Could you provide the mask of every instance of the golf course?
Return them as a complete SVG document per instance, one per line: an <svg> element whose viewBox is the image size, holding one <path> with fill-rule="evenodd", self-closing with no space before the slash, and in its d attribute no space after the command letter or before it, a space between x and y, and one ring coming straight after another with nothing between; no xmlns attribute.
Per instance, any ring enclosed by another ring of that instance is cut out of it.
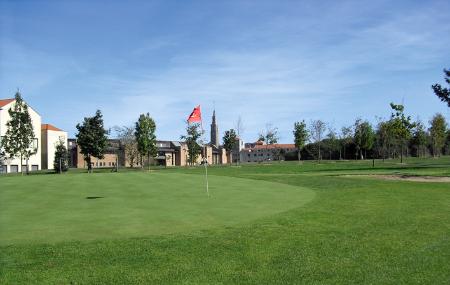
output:
<svg viewBox="0 0 450 285"><path fill-rule="evenodd" d="M402 164L397 160L373 161L279 162L208 167L209 194L206 190L205 169L200 167L155 168L151 170L95 170L91 175L82 170L71 170L66 174L39 173L31 175L5 175L0 177L0 284L302 284L450 284L450 156L437 159L407 158Z"/></svg>

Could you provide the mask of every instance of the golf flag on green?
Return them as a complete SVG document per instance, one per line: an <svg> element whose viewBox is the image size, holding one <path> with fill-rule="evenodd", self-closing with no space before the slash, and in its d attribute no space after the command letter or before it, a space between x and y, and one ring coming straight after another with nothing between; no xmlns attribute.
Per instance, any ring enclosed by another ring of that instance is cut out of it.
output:
<svg viewBox="0 0 450 285"><path fill-rule="evenodd" d="M193 110L189 116L187 120L188 124L192 123L196 123L200 122L202 130L202 137L204 133L203 129L201 112L200 105L197 105ZM208 178L207 163L208 165L207 157L207 153L206 146L207 145L203 144L202 161L205 167L205 171L206 191L209 198L209 186Z"/></svg>

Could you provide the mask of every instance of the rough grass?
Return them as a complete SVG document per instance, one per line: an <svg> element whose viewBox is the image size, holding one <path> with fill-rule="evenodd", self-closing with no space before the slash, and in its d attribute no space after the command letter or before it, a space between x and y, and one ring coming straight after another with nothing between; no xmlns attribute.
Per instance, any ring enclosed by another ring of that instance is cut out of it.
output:
<svg viewBox="0 0 450 285"><path fill-rule="evenodd" d="M377 162L376 169L371 169L371 162L303 163L275 163L271 165L251 165L239 167L210 167L210 173L217 176L242 177L256 181L271 181L313 190L316 196L309 203L268 215L259 216L242 223L200 230L185 231L178 233L131 238L67 241L52 243L14 243L0 247L0 284L33 284L38 283L61 284L164 284L171 283L194 284L436 284L450 284L450 183L427 183L355 178L343 176L349 174L393 174L449 176L449 157L440 159L410 160L402 166L395 161ZM163 172L169 174L185 173L201 174L203 169L168 169ZM5 180L0 177L0 199L3 195ZM104 176L108 181L120 176L112 173ZM72 175L82 180L87 174ZM12 177L19 183L20 177ZM6 214L1 207L0 215Z"/></svg>

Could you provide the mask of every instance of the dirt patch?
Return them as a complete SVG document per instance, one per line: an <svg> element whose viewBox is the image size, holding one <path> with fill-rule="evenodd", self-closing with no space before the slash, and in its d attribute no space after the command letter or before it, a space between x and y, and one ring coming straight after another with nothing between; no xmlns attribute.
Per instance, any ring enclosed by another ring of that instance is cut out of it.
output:
<svg viewBox="0 0 450 285"><path fill-rule="evenodd" d="M352 177L363 176L376 178L386 180L406 181L421 182L435 182L450 183L450 177L425 176L421 176L401 175L344 175L347 176Z"/></svg>

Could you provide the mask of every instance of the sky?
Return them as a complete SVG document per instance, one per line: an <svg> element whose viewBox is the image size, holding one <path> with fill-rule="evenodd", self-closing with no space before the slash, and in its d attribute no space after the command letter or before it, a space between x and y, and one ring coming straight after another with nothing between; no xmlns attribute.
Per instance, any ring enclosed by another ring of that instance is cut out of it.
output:
<svg viewBox="0 0 450 285"><path fill-rule="evenodd" d="M52 124L67 131L72 138L76 132L76 124L99 109L103 112L106 127L132 125L142 113L149 113L156 120L158 140L178 140L185 131L186 118L196 105L202 106L205 130L209 132L212 112L215 106L220 133L235 126L240 116L245 127L242 136L245 142L255 142L259 132L269 124L279 129L280 142L292 143L294 122L304 120L307 124L319 118L336 130L352 124L359 117L375 124L379 118L387 118L390 114L389 102L403 103L407 114L426 122L438 111L450 119L450 109L433 94L430 85L444 82L443 68L450 68L450 23L448 19L450 1L224 1L69 1L0 1L0 98L12 98L18 88L27 102L41 114L43 122Z"/></svg>

